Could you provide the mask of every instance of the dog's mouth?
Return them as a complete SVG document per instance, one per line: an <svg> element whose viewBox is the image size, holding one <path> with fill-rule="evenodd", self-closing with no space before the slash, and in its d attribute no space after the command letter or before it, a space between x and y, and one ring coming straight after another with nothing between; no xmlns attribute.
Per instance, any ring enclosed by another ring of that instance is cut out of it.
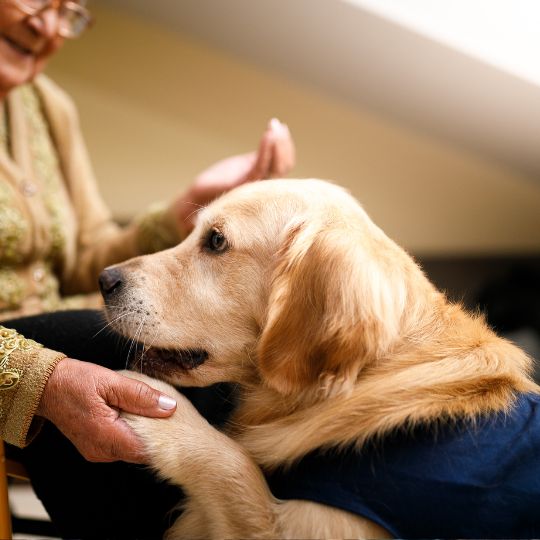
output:
<svg viewBox="0 0 540 540"><path fill-rule="evenodd" d="M164 374L176 372L193 370L203 364L209 358L209 353L205 350L197 348L189 349L164 349L152 347L146 348L140 345L135 348L130 364L133 369L141 370L148 374L152 374L159 373Z"/></svg>

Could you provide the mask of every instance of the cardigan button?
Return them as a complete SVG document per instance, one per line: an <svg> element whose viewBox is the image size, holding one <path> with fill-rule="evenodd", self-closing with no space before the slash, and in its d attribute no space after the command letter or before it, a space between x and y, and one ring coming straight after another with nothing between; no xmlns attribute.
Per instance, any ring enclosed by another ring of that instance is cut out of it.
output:
<svg viewBox="0 0 540 540"><path fill-rule="evenodd" d="M22 182L21 186L21 190L23 194L27 197L33 197L37 192L37 188L35 184L29 181L26 180Z"/></svg>
<svg viewBox="0 0 540 540"><path fill-rule="evenodd" d="M43 268L42 267L38 267L34 269L33 274L33 278L35 282L39 282L42 281L45 275L45 272Z"/></svg>

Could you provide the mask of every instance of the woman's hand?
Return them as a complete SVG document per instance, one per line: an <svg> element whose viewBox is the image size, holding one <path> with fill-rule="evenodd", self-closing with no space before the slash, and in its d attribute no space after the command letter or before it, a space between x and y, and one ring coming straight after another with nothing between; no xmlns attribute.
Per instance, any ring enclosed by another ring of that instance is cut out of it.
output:
<svg viewBox="0 0 540 540"><path fill-rule="evenodd" d="M110 462L120 460L136 463L145 463L145 457L139 440L129 427L119 416L120 410L150 417L162 418L170 416L176 408L176 401L140 381L129 378L103 367L86 362L67 358L59 362L46 384L37 412L38 415L48 419L72 442L86 459L93 462Z"/></svg>
<svg viewBox="0 0 540 540"><path fill-rule="evenodd" d="M288 127L276 119L271 119L263 134L257 151L229 157L214 164L202 172L195 180L186 193L182 194L172 205L171 210L181 231L185 234L189 233L193 228L197 211L225 192L247 182L286 175L291 170L295 163L295 148Z"/></svg>

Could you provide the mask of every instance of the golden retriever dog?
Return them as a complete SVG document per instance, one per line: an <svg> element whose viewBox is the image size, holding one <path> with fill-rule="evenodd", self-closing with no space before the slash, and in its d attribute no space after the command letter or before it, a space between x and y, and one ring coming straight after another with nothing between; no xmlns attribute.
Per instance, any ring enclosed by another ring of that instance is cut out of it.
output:
<svg viewBox="0 0 540 540"><path fill-rule="evenodd" d="M182 513L167 535L171 538L271 538L510 537L540 535L540 410L539 389L530 378L531 359L513 344L497 336L478 314L469 314L433 286L413 259L372 222L357 201L340 187L321 180L271 180L238 187L200 211L195 229L180 246L105 269L100 278L107 315L116 330L144 346L136 367L147 375L127 372L176 397L179 406L174 416L163 420L124 415L143 442L157 475L182 487L187 495ZM223 381L235 382L240 389L239 402L225 430L219 431L208 423L185 398L170 386L206 386Z"/></svg>

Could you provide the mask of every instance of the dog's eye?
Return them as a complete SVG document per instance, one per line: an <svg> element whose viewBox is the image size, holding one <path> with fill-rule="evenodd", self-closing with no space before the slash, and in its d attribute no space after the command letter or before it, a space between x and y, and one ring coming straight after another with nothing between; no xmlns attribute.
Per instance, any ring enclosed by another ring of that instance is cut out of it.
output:
<svg viewBox="0 0 540 540"><path fill-rule="evenodd" d="M220 231L216 229L212 229L209 234L207 238L205 247L209 250L215 252L223 252L227 247L227 242L225 237Z"/></svg>

